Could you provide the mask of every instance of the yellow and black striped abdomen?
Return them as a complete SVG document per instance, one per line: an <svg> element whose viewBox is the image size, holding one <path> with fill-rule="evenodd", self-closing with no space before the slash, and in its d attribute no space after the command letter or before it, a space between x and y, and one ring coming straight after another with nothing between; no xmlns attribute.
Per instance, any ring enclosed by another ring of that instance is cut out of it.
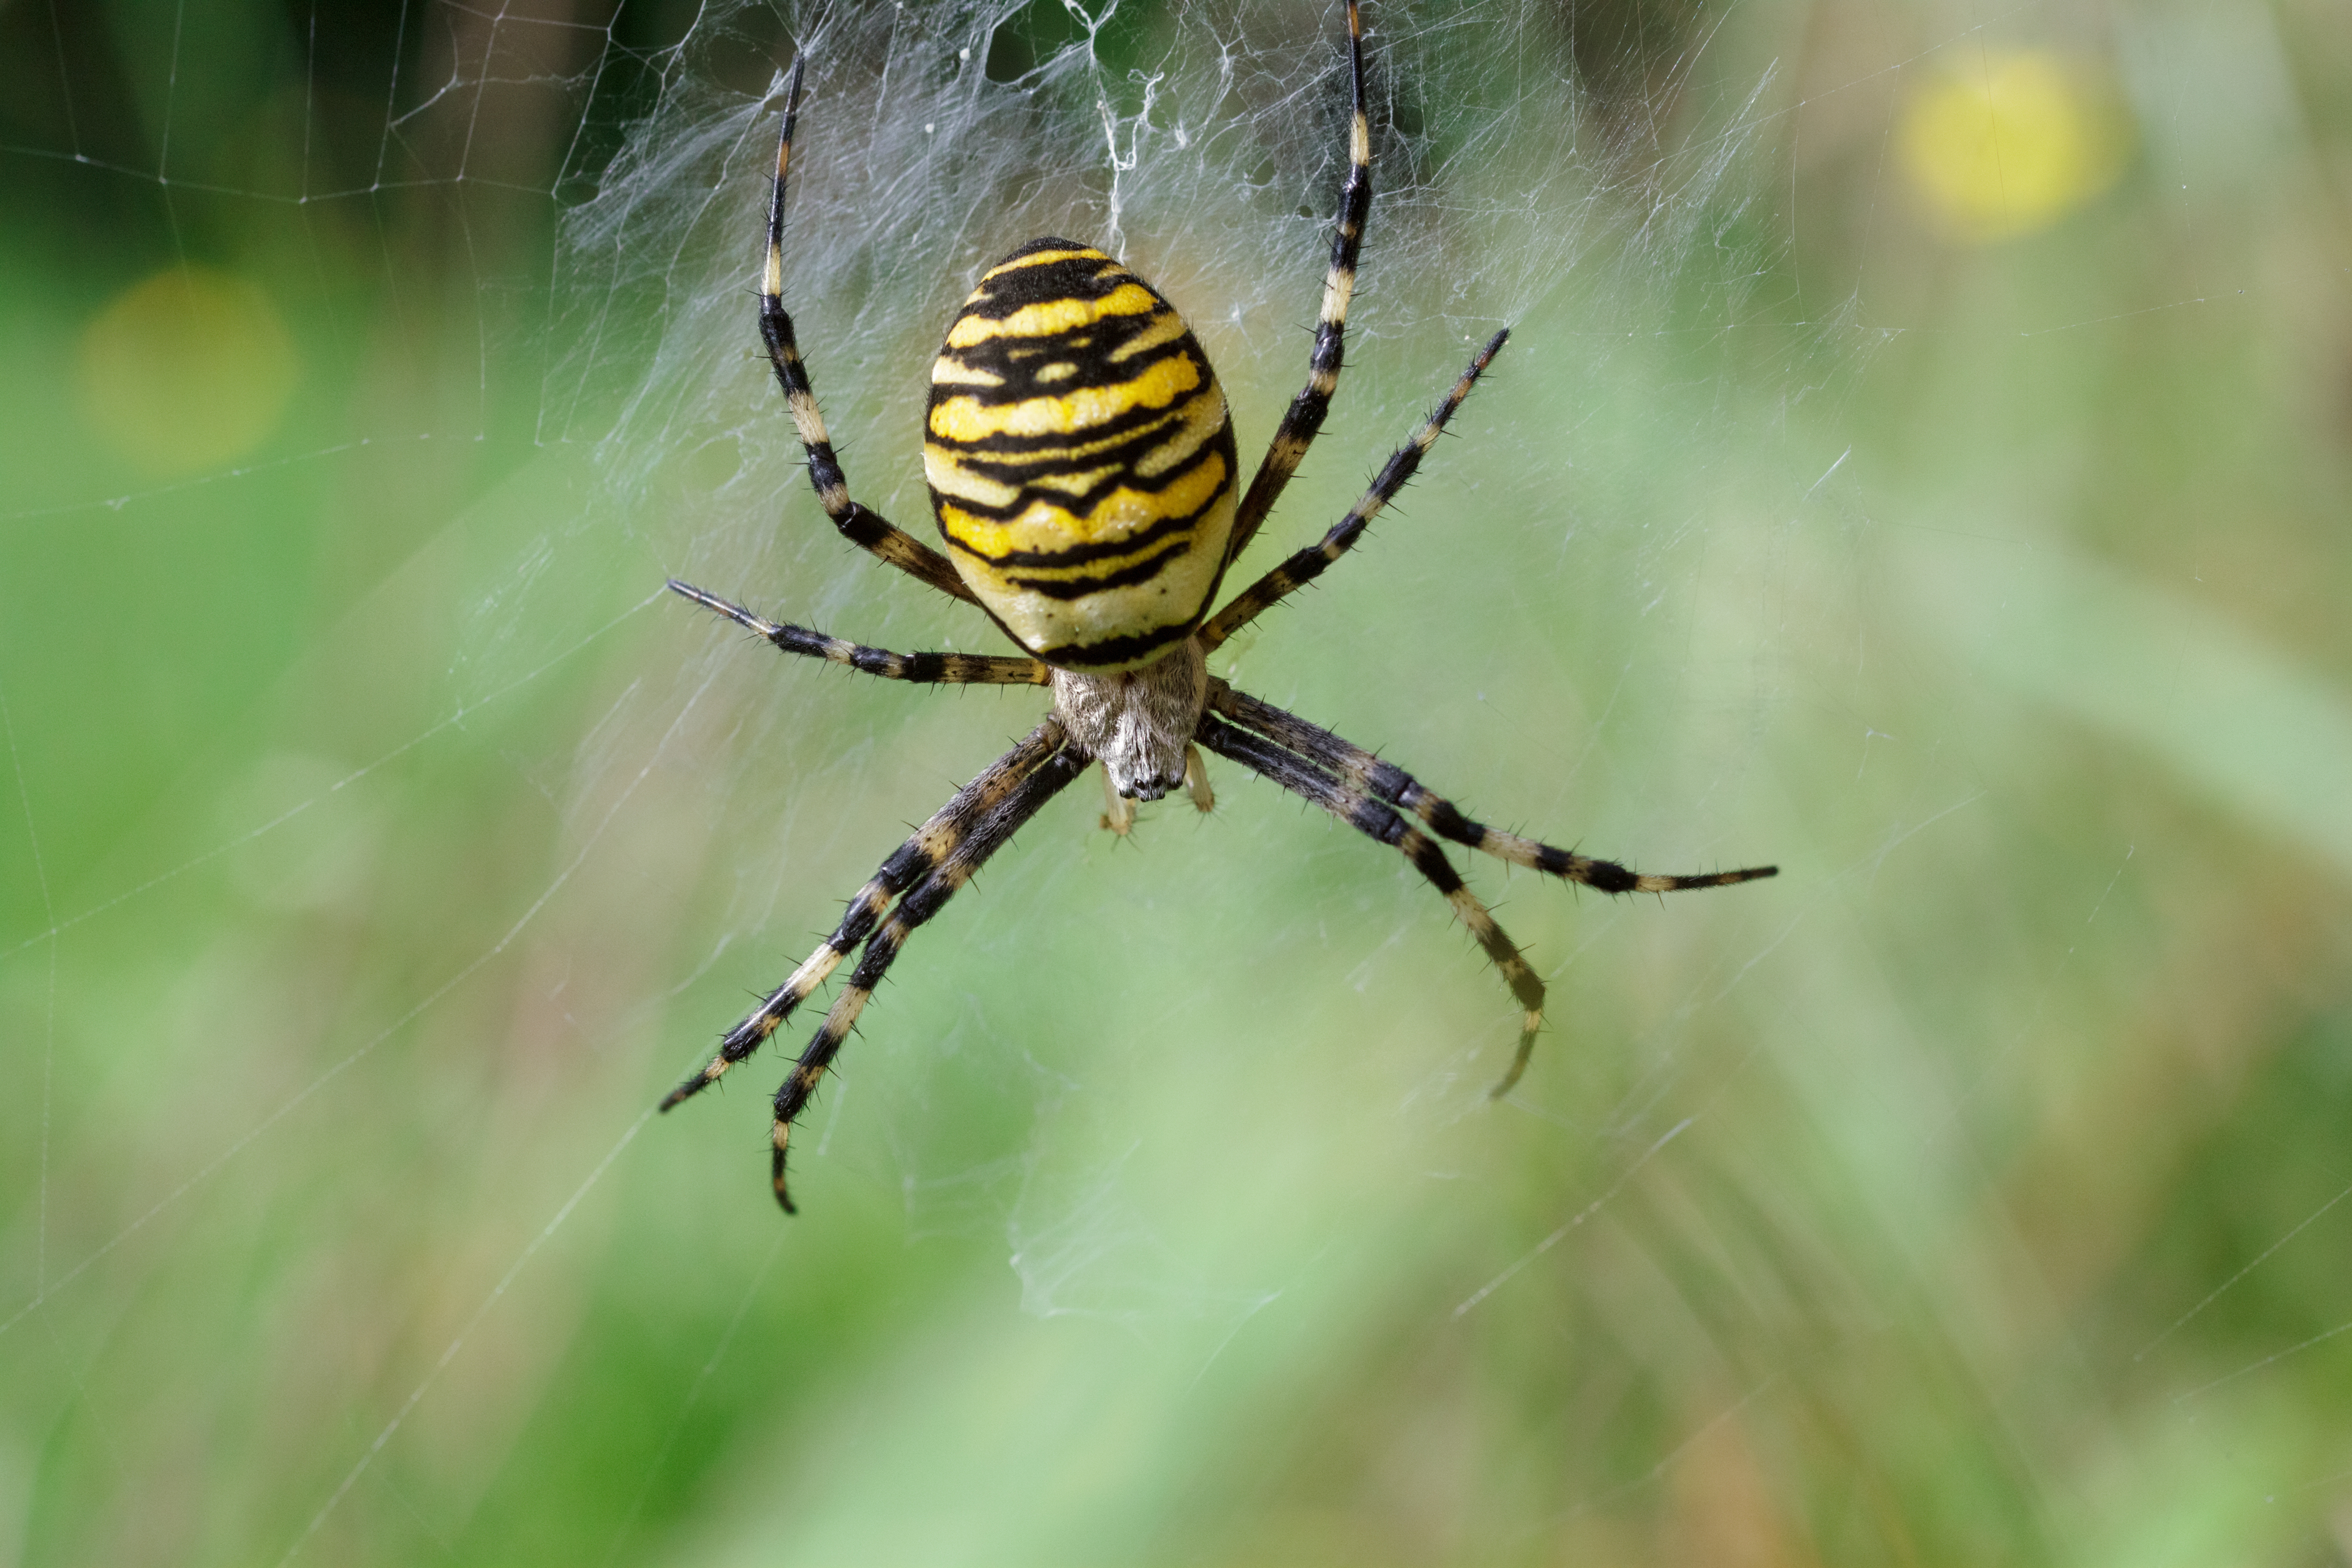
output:
<svg viewBox="0 0 2352 1568"><path fill-rule="evenodd" d="M954 322L932 374L924 464L937 517L957 572L1003 627L1032 655L1064 668L1105 673L1153 662L1195 628L1220 581L1234 513L1236 449L1225 400L1197 340L1165 299L1103 252L1057 238L1035 240L986 272Z"/></svg>

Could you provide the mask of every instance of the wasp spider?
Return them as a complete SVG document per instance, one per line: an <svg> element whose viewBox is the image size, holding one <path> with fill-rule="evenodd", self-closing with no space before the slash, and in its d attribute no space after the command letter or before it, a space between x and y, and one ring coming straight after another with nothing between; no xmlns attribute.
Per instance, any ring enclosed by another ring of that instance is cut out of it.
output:
<svg viewBox="0 0 2352 1568"><path fill-rule="evenodd" d="M1166 299L1100 249L1050 237L1024 245L984 274L952 323L932 371L923 460L945 556L851 498L782 301L786 175L805 61L794 60L769 203L759 323L824 511L845 538L950 597L977 606L1024 650L1021 657L888 652L769 619L674 579L669 587L784 649L899 681L1051 687L1054 710L1027 737L973 780L881 864L828 938L722 1043L715 1058L662 1101L666 1110L709 1086L769 1038L853 951L863 954L773 1101L772 1191L788 1212L787 1140L876 986L907 942L1021 826L1093 763L1104 768L1108 828L1124 834L1135 806L1182 787L1203 812L1213 801L1200 747L1241 763L1399 852L1443 895L1502 973L1525 1013L1516 1055L1494 1094L1505 1094L1521 1075L1541 1020L1545 985L1438 846L1441 838L1612 894L1718 887L1775 875L1772 866L1693 876L1654 876L1486 827L1396 766L1207 672L1207 656L1253 619L1336 563L1408 480L1508 335L1496 333L1355 506L1316 545L1295 553L1213 613L1209 609L1224 574L1259 530L1325 419L1342 367L1344 322L1370 200L1370 142L1357 0L1348 0L1353 104L1347 170L1308 373L1246 489L1236 498L1236 444L1225 400L1198 340Z"/></svg>

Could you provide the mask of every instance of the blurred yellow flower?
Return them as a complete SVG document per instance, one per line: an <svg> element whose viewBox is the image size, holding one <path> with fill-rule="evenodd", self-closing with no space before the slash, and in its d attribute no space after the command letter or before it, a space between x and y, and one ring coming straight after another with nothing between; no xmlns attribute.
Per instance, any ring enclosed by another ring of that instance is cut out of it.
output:
<svg viewBox="0 0 2352 1568"><path fill-rule="evenodd" d="M1987 243L2037 232L2074 211L2112 184L2122 167L2129 139L2118 108L2079 70L2046 50L1989 54L1965 72L1943 75L1918 87L1905 108L1899 131L1900 160L1916 190L1951 234L1968 242Z"/></svg>
<svg viewBox="0 0 2352 1568"><path fill-rule="evenodd" d="M123 291L95 318L82 334L78 359L78 401L82 416L102 437L151 470L162 474L192 473L230 461L257 447L279 424L300 374L292 337L265 294L249 281L219 270L190 266L160 271Z"/></svg>

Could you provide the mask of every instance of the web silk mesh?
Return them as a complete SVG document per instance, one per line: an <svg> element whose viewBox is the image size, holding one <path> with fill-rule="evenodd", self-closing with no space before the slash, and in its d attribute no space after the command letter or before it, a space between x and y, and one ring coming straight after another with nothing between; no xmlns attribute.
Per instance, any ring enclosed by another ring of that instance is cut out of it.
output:
<svg viewBox="0 0 2352 1568"><path fill-rule="evenodd" d="M685 529L696 569L747 569L758 538L726 518L771 517L799 461L751 333L749 300L785 67L796 45L811 60L787 215L784 296L859 496L928 534L914 465L925 374L941 329L981 269L1024 239L1054 233L1109 247L1176 301L1198 331L1234 399L1244 446L1264 437L1302 373L1346 149L1344 19L1337 5L1109 4L1099 11L1033 5L708 5L683 40L651 62L652 102L627 122L593 194L563 215L542 439L593 438L613 493L645 516L664 463L723 442L740 466ZM1369 371L1347 387L1358 445L1386 416L1397 437L1492 327L1564 309L1597 345L1701 271L1719 322L1734 320L1760 260L1726 179L1753 140L1741 105L1711 125L1675 116L1686 59L1669 57L1604 100L1585 88L1559 9L1535 4L1459 11L1389 5L1368 13L1377 190L1350 341L1358 363L1378 364L1383 339L1424 350L1409 382Z"/></svg>

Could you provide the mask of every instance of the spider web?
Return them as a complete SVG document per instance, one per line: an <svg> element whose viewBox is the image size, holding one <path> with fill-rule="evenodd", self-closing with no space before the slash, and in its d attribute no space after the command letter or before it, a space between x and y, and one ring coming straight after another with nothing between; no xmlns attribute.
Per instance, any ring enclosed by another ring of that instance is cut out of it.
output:
<svg viewBox="0 0 2352 1568"><path fill-rule="evenodd" d="M1241 580L1316 536L1496 326L1514 340L1403 501L1325 584L1220 654L1221 674L1391 756L1485 817L1664 871L1781 860L1779 883L1643 905L1470 868L1552 990L1554 1018L1526 1087L1490 1107L1517 1011L1434 895L1391 854L1227 767L1212 818L1166 802L1115 842L1082 780L911 943L795 1144L805 1213L780 1241L761 1176L771 1057L668 1119L646 1108L809 948L888 847L1038 716L1036 693L905 689L776 658L658 592L671 573L792 621L895 648L997 648L984 623L845 547L815 509L752 327L749 290L784 68L811 58L788 222L786 297L857 498L922 534L918 416L940 325L990 260L1047 232L1108 245L1186 310L1228 388L1246 458L1302 380L1345 136L1338 14L1311 4L185 5L5 11L10 353L0 633L0 979L9 1230L0 1254L0 1562L1083 1558L1654 1560L2347 1556L2344 1205L2328 1129L2345 1106L2352 705L2342 686L2345 57L2319 11L2293 4L1919 9L1393 4L1368 11L1378 188L1339 405ZM1939 103L2015 127L1937 163Z"/></svg>

